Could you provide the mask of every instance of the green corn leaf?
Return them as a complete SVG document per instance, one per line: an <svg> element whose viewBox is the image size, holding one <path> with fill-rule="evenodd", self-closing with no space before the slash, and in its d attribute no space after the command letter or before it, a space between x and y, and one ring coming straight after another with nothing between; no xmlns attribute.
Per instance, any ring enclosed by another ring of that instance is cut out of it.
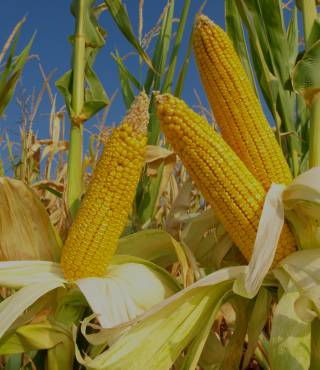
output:
<svg viewBox="0 0 320 370"><path fill-rule="evenodd" d="M37 283L23 287L18 291L5 300L0 303L0 316L1 320L0 327L0 337L2 337L7 331L14 322L15 320L19 318L21 314L42 296L48 292L62 286L60 281L57 280L52 282L47 282ZM6 286L5 284L1 286Z"/></svg>
<svg viewBox="0 0 320 370"><path fill-rule="evenodd" d="M155 70L149 68L145 82L144 87L148 94L152 86L154 91L160 89L161 78L164 73L169 48L170 44L172 28L172 23L174 7L174 0L168 2L163 19L160 32L157 40L153 57L152 62ZM150 144L155 145L151 141Z"/></svg>
<svg viewBox="0 0 320 370"><path fill-rule="evenodd" d="M120 239L117 250L117 254L134 256L155 262L157 264L166 267L173 263L176 259L175 250L171 235L162 230L147 229L142 231L131 234Z"/></svg>
<svg viewBox="0 0 320 370"><path fill-rule="evenodd" d="M62 341L52 348L48 349L47 354L47 359L48 369L72 369L74 361L74 347L73 338L69 335L70 336L65 335L64 340Z"/></svg>
<svg viewBox="0 0 320 370"><path fill-rule="evenodd" d="M154 214L157 204L157 202L160 186L162 179L163 169L164 165L160 164L158 168L157 173L155 177L149 177L145 176L142 180L142 187L143 191L141 196L138 202L138 206L137 211L139 217L138 218L139 227L141 227L149 222L152 218Z"/></svg>
<svg viewBox="0 0 320 370"><path fill-rule="evenodd" d="M108 9L116 24L123 34L124 36L131 44L137 51L141 57L152 70L153 68L152 63L148 55L143 49L138 41L134 35L133 28L130 19L124 6L120 0L105 0L105 4L107 5Z"/></svg>
<svg viewBox="0 0 320 370"><path fill-rule="evenodd" d="M92 117L98 112L109 104L109 100L103 86L99 80L92 67L87 64L85 72L85 79L88 86L85 90L85 99L80 117L83 122L90 119ZM65 99L68 111L71 118L76 116L71 104L72 100L72 71L70 70L63 75L60 79L56 81L56 86Z"/></svg>
<svg viewBox="0 0 320 370"><path fill-rule="evenodd" d="M9 356L7 356L6 361L5 367L4 370L13 370L20 369L21 367L22 357L21 359L21 354L13 354Z"/></svg>
<svg viewBox="0 0 320 370"><path fill-rule="evenodd" d="M283 194L283 200L287 219L290 222L298 244L300 249L319 248L320 246L320 228L319 224L320 200L320 188L318 179L320 175L320 170L318 166L307 171L295 178L291 184L286 189Z"/></svg>
<svg viewBox="0 0 320 370"><path fill-rule="evenodd" d="M87 364L88 368L109 370L114 369L124 369L129 368L136 370L145 368L150 370L165 369L169 369L172 364L186 345L199 333L200 324L208 320L212 312L213 307L218 304L217 300L211 299L207 296L208 288L202 288L198 295L187 295L185 300L176 302L169 307L162 310L159 314L149 318L134 327L115 344L110 350L103 353ZM222 296L224 290L216 288L218 298ZM77 359L81 364L83 361L78 355Z"/></svg>
<svg viewBox="0 0 320 370"><path fill-rule="evenodd" d="M9 55L5 64L5 67L1 74L0 88L3 89L4 84L5 86L6 81L9 77L9 76L12 71L14 67L14 61L13 63L14 55L18 41L19 36L19 32L14 38L10 50Z"/></svg>
<svg viewBox="0 0 320 370"><path fill-rule="evenodd" d="M84 310L89 306L85 298L78 289L74 289L69 290L63 289L58 290L57 295L57 307L55 308L54 317L55 321L59 322L59 323L68 327L73 324L78 325L83 316Z"/></svg>
<svg viewBox="0 0 320 370"><path fill-rule="evenodd" d="M153 64L155 68L155 71L149 68L145 82L144 87L147 93L150 91L151 87L155 90L160 89L162 75L164 74L171 40L173 14L174 10L174 0L169 1L164 15L160 32L157 40L153 57ZM162 178L163 168L163 164L161 164L158 169L156 176L151 178L152 177L143 176L140 186L141 190L141 197L139 200L139 205L137 210L139 222L140 224L144 224L151 219L155 211L157 201L159 198L159 191ZM155 100L153 94L150 103L150 119L148 127L148 144L153 145L157 145L160 137L160 127L158 119L156 115Z"/></svg>
<svg viewBox="0 0 320 370"><path fill-rule="evenodd" d="M221 267L221 263L223 259L229 251L233 244L233 243L226 232L223 226L215 215L211 208L209 209L187 222L181 234L181 241L189 247L199 263L203 266L218 269ZM215 230L215 232L208 232L211 230Z"/></svg>
<svg viewBox="0 0 320 370"><path fill-rule="evenodd" d="M295 301L294 308L295 312L304 322L309 323L316 317L320 316L319 289L320 274L316 268L315 268L319 262L320 255L318 247L314 249L311 249L298 251L285 258L273 272L275 276L279 281L285 292L299 291L299 296Z"/></svg>
<svg viewBox="0 0 320 370"><path fill-rule="evenodd" d="M40 189L41 188L53 194L57 197L61 199L63 195L62 192L60 192L53 188L47 185L43 184L44 185L40 185Z"/></svg>
<svg viewBox="0 0 320 370"><path fill-rule="evenodd" d="M189 39L186 54L183 61L180 71L179 71L177 80L176 85L174 91L174 95L178 97L181 97L184 84L187 73L189 66L192 50L193 30L192 28ZM202 11L206 4L206 0L205 0L200 7L199 12L198 10L197 14L201 14Z"/></svg>
<svg viewBox="0 0 320 370"><path fill-rule="evenodd" d="M86 85L84 93L84 101L81 112L77 114L73 111L72 106L73 70L68 71L56 81L56 86L65 99L68 112L71 119L83 122L90 119L92 117L99 111L109 104L109 100L104 88L93 69L93 64L98 52L105 44L105 32L99 25L97 21L97 16L93 7L95 0L83 0L83 4L84 8L81 21L83 26L83 35L86 41L85 50L85 59L84 63L85 67L85 77ZM77 0L73 0L71 7L71 11L74 16L78 18L77 10L78 12ZM70 39L72 44L74 41L74 35Z"/></svg>
<svg viewBox="0 0 320 370"><path fill-rule="evenodd" d="M247 329L252 303L251 301L239 296L235 296L231 298L231 303L235 311L236 315L236 319L234 327L234 331L225 349L224 359L221 364L221 369L228 370L239 369L241 360L243 353L243 347Z"/></svg>
<svg viewBox="0 0 320 370"><path fill-rule="evenodd" d="M295 133L294 117L295 113L295 97L290 88L289 50L287 40L287 33L284 26L282 5L281 1L277 0L268 1L264 0L257 0L249 2L242 0L237 0L237 5L242 19L247 28L250 44L250 50L252 55L252 59L258 81L264 97L276 123L278 141L281 145L281 132L292 133L286 137L288 146L290 165L295 176L299 171L299 165L298 161L300 153L300 144Z"/></svg>
<svg viewBox="0 0 320 370"><path fill-rule="evenodd" d="M309 49L313 44L319 40L320 36L320 23L318 19L315 19L313 22L308 40L308 47L305 46L306 49Z"/></svg>
<svg viewBox="0 0 320 370"><path fill-rule="evenodd" d="M174 277L167 271L162 267L158 265L151 261L146 260L142 258L129 255L115 255L112 260L112 266L119 266L129 264L141 265L137 268L136 272L141 267L141 271L148 269L164 282L167 287L169 291L175 292L179 291L181 288L180 284L177 281L175 277ZM130 275L135 272L134 270L130 271L130 267L127 274L126 270L127 266L124 266L124 273L119 275L126 279L132 286L132 282L130 276ZM181 251L177 248L174 248L177 254ZM136 284L135 289L139 290L139 284ZM139 296L140 293L136 293L136 296Z"/></svg>
<svg viewBox="0 0 320 370"><path fill-rule="evenodd" d="M172 32L172 26L174 11L174 7L175 3L174 0L170 0L170 5L168 10L166 19L164 24L164 28L161 41L161 52L159 56L158 55L159 61L157 72L159 72L155 75L154 90L158 90L160 88L162 76L164 75L168 56L171 42Z"/></svg>
<svg viewBox="0 0 320 370"><path fill-rule="evenodd" d="M157 170L156 176L151 177L144 175L141 180L139 185L139 189L140 195L138 192L139 197L137 197L137 220L140 226L151 220L154 214L159 196L159 191L163 173L164 163L161 163ZM148 129L148 141L150 145L157 145L158 143L160 132L159 122L156 115L155 100L153 94L150 101L150 107L149 109L150 117Z"/></svg>
<svg viewBox="0 0 320 370"><path fill-rule="evenodd" d="M190 0L185 0L181 15L174 45L173 46L168 69L165 77L161 91L164 92L170 92L173 82L174 76L177 60L179 50L184 32L185 26L189 12L190 4Z"/></svg>
<svg viewBox="0 0 320 370"><path fill-rule="evenodd" d="M140 91L144 90L142 86L132 73L130 73L128 69L125 66L122 59L119 54L117 50L116 50L115 54L112 54L112 56L116 62L118 66L119 69L121 69L125 77L128 78L135 87L137 89Z"/></svg>
<svg viewBox="0 0 320 370"><path fill-rule="evenodd" d="M305 98L307 102L311 103L314 94L318 92L320 87L320 78L318 73L320 64L320 40L315 43L305 52L303 56L296 65L293 71L292 81L294 89Z"/></svg>
<svg viewBox="0 0 320 370"><path fill-rule="evenodd" d="M20 54L14 60L13 55L15 49L17 38L11 49L11 52L1 76L0 87L0 116L2 115L5 109L9 103L13 96L16 84L22 72L24 66L28 58L29 54L34 39L34 35L27 45Z"/></svg>
<svg viewBox="0 0 320 370"><path fill-rule="evenodd" d="M180 368L180 370L193 370L197 369L197 366L203 350L206 344L206 342L212 329L213 324L216 317L216 310L214 310L202 327L199 334L196 336L188 348L187 354L184 358L183 363Z"/></svg>
<svg viewBox="0 0 320 370"><path fill-rule="evenodd" d="M151 88L164 90L171 89L177 60L178 53L185 28L186 21L190 6L189 0L185 0L175 42L171 53L170 62L167 73L165 73L166 63L170 47L174 7L174 0L169 1L165 11L159 35L157 40L153 57L153 64L155 71L151 69L148 70L144 86L146 91L149 92ZM163 178L163 174L165 167L162 163L157 170L157 175L153 177L148 177L144 175L140 183L137 195L137 222L140 226L152 220L161 194L159 193ZM150 122L148 128L148 143L151 145L157 145L160 137L160 129L158 120L155 111L155 103L153 95L150 104ZM181 94L186 73L188 68L192 43L190 38L187 53L181 70L179 74L177 86L174 93ZM161 80L164 73L165 77L163 81Z"/></svg>
<svg viewBox="0 0 320 370"><path fill-rule="evenodd" d="M211 331L208 337L200 358L199 361L199 365L205 370L219 370L222 362L225 355L225 346L221 342L214 331Z"/></svg>
<svg viewBox="0 0 320 370"><path fill-rule="evenodd" d="M124 74L122 69L118 67L120 82L121 86L121 90L123 99L126 109L129 109L131 105L134 100L135 96L128 79Z"/></svg>
<svg viewBox="0 0 320 370"><path fill-rule="evenodd" d="M85 102L84 102L82 114L85 120L88 120L101 110L105 108L109 104L109 100L107 95L102 84L99 80L96 74L89 63L88 63L86 67L85 74L85 78L88 86L85 90Z"/></svg>
<svg viewBox="0 0 320 370"><path fill-rule="evenodd" d="M34 350L49 349L67 340L72 340L71 333L66 330L63 326L46 321L44 322L22 326L15 330L7 332L0 340L0 354L10 354L28 352Z"/></svg>
<svg viewBox="0 0 320 370"><path fill-rule="evenodd" d="M315 370L319 369L320 365L320 354L318 350L318 349L320 345L320 322L319 318L317 318L312 321L311 326L311 353L310 366L309 370Z"/></svg>
<svg viewBox="0 0 320 370"><path fill-rule="evenodd" d="M17 330L9 332L0 339L0 354L11 354L9 358L18 360L18 356L13 355L17 353L26 353L32 351L47 349L47 363L49 369L71 369L74 358L74 347L70 329L58 324L53 324L49 321L45 321L37 324L31 324L17 328ZM8 367L8 369L16 369L21 367Z"/></svg>
<svg viewBox="0 0 320 370"><path fill-rule="evenodd" d="M274 117L276 116L276 104L275 104L277 97L278 83L273 74L270 72L268 62L269 58L267 49L265 46L265 41L263 37L258 37L261 33L258 28L257 32L253 21L253 17L246 3L242 0L237 0L237 6L242 19L246 26L248 33L250 44L250 49L257 79L267 104ZM280 122L276 120L277 129L280 130Z"/></svg>
<svg viewBox="0 0 320 370"><path fill-rule="evenodd" d="M297 95L296 105L296 126L297 132L301 140L301 151L300 170L300 174L308 170L308 166L309 134L309 112L304 99L301 95ZM292 73L298 57L299 43L299 35L298 22L297 9L298 8L294 7L288 28L287 35L289 54L289 65L291 73ZM292 85L292 79L291 82Z"/></svg>
<svg viewBox="0 0 320 370"><path fill-rule="evenodd" d="M258 294L251 312L250 318L248 322L248 343L244 358L243 360L242 369L246 369L255 351L259 337L262 332L268 318L272 301L272 296L269 291L265 288L261 288Z"/></svg>
<svg viewBox="0 0 320 370"><path fill-rule="evenodd" d="M136 324L122 335L110 348L93 359L83 359L78 348L76 346L76 357L79 362L92 369L111 370L131 368L131 370L142 369L154 370L170 368L184 348L196 338L205 323L209 321L212 315L216 315L225 296L231 291L233 278L244 272L244 267L233 267L228 269L224 269L212 274L172 296L153 308L137 320Z"/></svg>
<svg viewBox="0 0 320 370"><path fill-rule="evenodd" d="M267 46L271 60L272 66L274 73L280 80L284 87L289 78L289 66L287 62L289 59L289 53L288 49L287 36L284 24L282 2L281 0L259 0L261 18L262 18L265 31L265 36L267 40Z"/></svg>
<svg viewBox="0 0 320 370"><path fill-rule="evenodd" d="M308 164L308 156L310 137L310 127L309 123L310 113L307 107L305 99L301 95L297 95L297 121L296 125L298 133L301 138L301 167L300 174L306 171L309 169ZM305 161L305 167L303 165Z"/></svg>
<svg viewBox="0 0 320 370"><path fill-rule="evenodd" d="M109 104L109 100L103 86L92 68L88 63L85 72L85 78L88 86L85 90L85 100L81 114L81 118L84 122L92 117L99 111L105 107ZM73 112L71 104L72 100L72 71L70 70L63 75L60 79L56 81L56 85L58 89L65 98L68 110L71 118L76 114Z"/></svg>
<svg viewBox="0 0 320 370"><path fill-rule="evenodd" d="M181 97L183 88L189 65L191 56L192 48L193 29L192 31L189 38L187 51L182 65L180 71L178 75L177 82L174 91L174 95L178 97Z"/></svg>
<svg viewBox="0 0 320 370"><path fill-rule="evenodd" d="M256 88L252 69L247 48L246 42L243 29L240 15L238 9L234 0L226 0L225 5L226 30L241 61L246 71L246 73L251 82L253 88L256 92Z"/></svg>
<svg viewBox="0 0 320 370"><path fill-rule="evenodd" d="M299 293L295 291L284 293L276 307L273 318L270 342L270 360L271 368L279 370L308 370L310 364L311 324L307 322L302 321L297 315L294 308L295 302L299 297Z"/></svg>
<svg viewBox="0 0 320 370"><path fill-rule="evenodd" d="M290 20L287 33L287 39L289 58L289 70L291 71L296 61L297 55L298 57L299 37L298 21L297 12L297 8L295 7L294 6L293 11Z"/></svg>
<svg viewBox="0 0 320 370"><path fill-rule="evenodd" d="M123 95L123 100L127 109L130 107L134 99L134 93L131 86L130 81L138 85L139 86L138 88L140 92L142 89L139 83L132 74L128 71L123 62L117 50L116 50L115 54L112 54L113 59L116 61L118 69L121 87L122 97Z"/></svg>
<svg viewBox="0 0 320 370"><path fill-rule="evenodd" d="M181 275L185 284L189 282L189 279L193 280L193 275L190 274L189 261L184 247L174 239L171 235L164 231L160 230L155 230L149 229L132 234L121 239L120 240L118 248L118 254L129 255L136 258L143 258L144 260L151 261L162 267L166 268L176 261L179 261L181 268Z"/></svg>
<svg viewBox="0 0 320 370"><path fill-rule="evenodd" d="M67 109L70 117L76 116L73 110L71 105L72 97L72 70L69 70L55 82L56 87L64 98L65 100Z"/></svg>
<svg viewBox="0 0 320 370"><path fill-rule="evenodd" d="M296 1L296 5L301 12L303 7L302 1L304 0L296 0L295 3ZM319 0L314 0L314 2L318 5L320 5L319 2Z"/></svg>
<svg viewBox="0 0 320 370"><path fill-rule="evenodd" d="M93 53L95 49L99 49L105 45L105 41L104 37L106 33L97 22L97 15L92 7L96 0L85 0L84 5L85 3L85 10L83 13L83 25L84 35L88 44L87 47L89 48L88 53L89 54ZM76 19L78 16L78 8L77 4L78 0L72 0L71 7L71 12ZM69 39L72 43L74 40L74 35Z"/></svg>

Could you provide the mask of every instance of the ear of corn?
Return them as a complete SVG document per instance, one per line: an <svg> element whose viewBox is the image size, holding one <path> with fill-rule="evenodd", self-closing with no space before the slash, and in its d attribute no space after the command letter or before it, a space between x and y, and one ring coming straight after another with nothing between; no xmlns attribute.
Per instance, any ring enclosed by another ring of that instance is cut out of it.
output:
<svg viewBox="0 0 320 370"><path fill-rule="evenodd" d="M292 178L288 165L272 131L265 117L260 104L238 56L227 34L207 17L202 15L197 18L194 32L193 45L197 63L201 78L217 123L221 129L222 136L225 140L243 161L247 167L261 183L267 191L272 183L289 184Z"/></svg>
<svg viewBox="0 0 320 370"><path fill-rule="evenodd" d="M215 212L235 243L239 248L248 261L251 257L266 192L262 186L233 151L203 118L190 109L183 101L168 94L157 96L157 113L161 127L167 139L181 158L195 183ZM274 261L275 265L282 259L295 250L295 241L287 225L284 225Z"/></svg>
<svg viewBox="0 0 320 370"><path fill-rule="evenodd" d="M73 280L93 276L105 276L106 268L117 247L118 240L126 224L128 215L130 211L143 164L147 141L147 126L149 119L148 110L149 102L145 93L141 93L136 99L120 126L114 130L107 143L94 171L90 184L82 202L75 220L71 227L63 249L61 263L66 279Z"/></svg>

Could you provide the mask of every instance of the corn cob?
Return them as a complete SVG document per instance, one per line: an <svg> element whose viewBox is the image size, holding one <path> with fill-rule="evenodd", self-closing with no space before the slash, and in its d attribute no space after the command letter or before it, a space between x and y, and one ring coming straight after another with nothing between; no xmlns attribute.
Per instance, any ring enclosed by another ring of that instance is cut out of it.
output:
<svg viewBox="0 0 320 370"><path fill-rule="evenodd" d="M207 17L202 15L197 18L194 32L193 45L197 63L201 78L217 123L221 129L221 134L225 140L243 161L251 172L261 183L266 191L268 190L272 182L283 184L289 184L292 178L289 168L281 149L265 117L258 99L248 78L240 60L227 34Z"/></svg>
<svg viewBox="0 0 320 370"><path fill-rule="evenodd" d="M207 201L212 207L234 242L239 248L246 259L250 260L266 193L263 187L251 173L240 159L225 142L204 119L189 108L183 101L168 94L157 96L157 113L161 127L168 141L179 155L197 186ZM283 229L274 260L274 265L296 249L294 239L286 223Z"/></svg>
<svg viewBox="0 0 320 370"><path fill-rule="evenodd" d="M93 276L105 276L107 266L116 249L119 238L126 224L127 218L130 211L143 164L147 141L147 133L146 129L149 119L148 109L149 103L146 93L141 93L136 99L124 120L113 132L107 142L95 169L87 191L84 197L75 220L71 227L63 249L61 263L66 279L73 280Z"/></svg>

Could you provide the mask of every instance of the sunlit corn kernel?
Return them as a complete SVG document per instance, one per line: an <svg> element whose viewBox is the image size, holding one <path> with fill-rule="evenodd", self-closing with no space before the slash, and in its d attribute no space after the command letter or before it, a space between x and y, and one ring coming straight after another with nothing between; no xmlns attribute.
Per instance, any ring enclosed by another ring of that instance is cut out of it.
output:
<svg viewBox="0 0 320 370"><path fill-rule="evenodd" d="M216 120L221 129L222 136L243 161L251 172L262 184L267 191L272 182L287 184L291 183L292 177L287 163L272 131L264 115L259 101L247 76L244 68L227 34L207 17L201 14L197 19L194 30L193 45L200 75Z"/></svg>
<svg viewBox="0 0 320 370"><path fill-rule="evenodd" d="M141 170L143 166L147 140L147 126L149 119L148 110L149 102L147 96L143 93L137 97L122 124L114 130L109 138L95 169L87 191L82 201L75 220L71 227L63 249L61 263L66 280L74 280L91 276L102 276L106 273L106 269L115 251L120 236L126 224L135 194L136 186L139 180ZM135 153L134 159L129 156L128 152ZM141 148L138 144L138 137L142 139Z"/></svg>
<svg viewBox="0 0 320 370"><path fill-rule="evenodd" d="M209 125L204 118L192 111L183 101L168 94L156 96L157 109L165 106L167 110L172 108L179 119L181 129L189 133L182 136L175 126L172 130L172 122L176 120L174 116L168 121L166 116L159 117L161 127L167 139L182 160L197 186L213 209L237 246L249 261L251 257L266 192L263 187L234 152L224 141ZM295 251L295 241L287 225L285 225L282 232L275 258L275 265L282 258ZM199 127L206 131L206 143L201 138L197 133Z"/></svg>

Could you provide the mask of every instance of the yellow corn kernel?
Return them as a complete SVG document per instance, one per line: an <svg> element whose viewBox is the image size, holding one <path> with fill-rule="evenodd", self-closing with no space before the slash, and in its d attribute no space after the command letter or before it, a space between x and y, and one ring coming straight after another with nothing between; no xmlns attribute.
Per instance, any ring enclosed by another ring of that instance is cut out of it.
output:
<svg viewBox="0 0 320 370"><path fill-rule="evenodd" d="M242 160L255 177L260 181L264 188L268 190L272 182L283 184L289 184L292 178L289 168L278 143L265 117L258 99L253 89L240 60L227 34L207 17L202 15L197 18L194 31L193 46L197 63L201 78L217 123L221 129L222 136Z"/></svg>
<svg viewBox="0 0 320 370"><path fill-rule="evenodd" d="M106 272L106 268L116 249L119 238L126 224L129 212L130 212L143 165L147 141L147 126L149 119L148 109L149 105L148 97L142 92L135 100L124 120L113 132L107 142L95 169L87 191L83 199L75 220L71 227L63 249L61 263L66 280L73 280L93 276L103 276Z"/></svg>
<svg viewBox="0 0 320 370"><path fill-rule="evenodd" d="M248 261L250 260L266 193L261 184L251 173L240 159L218 134L214 130L205 119L194 112L181 100L169 94L156 96L157 106L157 114L162 130L170 144L180 157L197 186L207 201L212 207L232 239L239 248ZM283 228L280 240L277 249L274 264L276 264L282 259L295 250L295 241L286 223ZM182 134L177 134L180 130Z"/></svg>

